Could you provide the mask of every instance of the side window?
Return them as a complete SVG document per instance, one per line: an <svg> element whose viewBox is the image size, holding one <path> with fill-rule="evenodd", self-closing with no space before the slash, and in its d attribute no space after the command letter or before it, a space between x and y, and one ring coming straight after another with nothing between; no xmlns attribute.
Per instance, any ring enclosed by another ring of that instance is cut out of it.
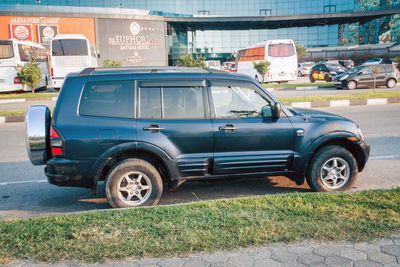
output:
<svg viewBox="0 0 400 267"><path fill-rule="evenodd" d="M211 90L215 111L216 118L252 118L261 117L261 109L265 106L270 106L270 103L259 94L253 85L246 83L235 83L213 82L212 81Z"/></svg>
<svg viewBox="0 0 400 267"><path fill-rule="evenodd" d="M367 67L362 70L362 74L368 74L366 75L372 74L372 71L370 66Z"/></svg>
<svg viewBox="0 0 400 267"><path fill-rule="evenodd" d="M82 115L94 116L128 118L133 118L134 86L134 81L106 81L104 82L90 82L85 85L80 103L79 113Z"/></svg>
<svg viewBox="0 0 400 267"><path fill-rule="evenodd" d="M155 119L178 119L201 118L205 118L205 114L203 92L203 87L186 87L144 87L140 88L140 99L139 116L140 118Z"/></svg>

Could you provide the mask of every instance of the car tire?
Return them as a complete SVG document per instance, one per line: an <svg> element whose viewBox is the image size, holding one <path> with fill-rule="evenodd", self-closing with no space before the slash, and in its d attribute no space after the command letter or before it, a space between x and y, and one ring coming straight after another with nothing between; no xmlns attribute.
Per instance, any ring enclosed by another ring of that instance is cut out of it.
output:
<svg viewBox="0 0 400 267"><path fill-rule="evenodd" d="M314 192L327 192L344 191L350 188L354 185L358 172L357 163L353 155L346 149L340 146L327 146L319 150L313 157L308 167L306 178L309 185Z"/></svg>
<svg viewBox="0 0 400 267"><path fill-rule="evenodd" d="M301 72L299 70L298 72L298 77L302 77L303 76Z"/></svg>
<svg viewBox="0 0 400 267"><path fill-rule="evenodd" d="M147 161L140 159L126 159L116 164L109 173L106 179L106 187L105 185L106 196L109 203L113 208L125 208L156 205L159 201L161 197L163 189L163 185L161 177L159 173L155 167Z"/></svg>
<svg viewBox="0 0 400 267"><path fill-rule="evenodd" d="M315 80L312 76L311 74L309 78L309 79L312 84L313 82L314 84Z"/></svg>
<svg viewBox="0 0 400 267"><path fill-rule="evenodd" d="M389 88L394 88L397 82L395 79L391 78L386 82L386 87Z"/></svg>
<svg viewBox="0 0 400 267"><path fill-rule="evenodd" d="M356 89L357 87L357 82L353 80L349 80L351 81L348 81L346 85L346 89L351 90Z"/></svg>

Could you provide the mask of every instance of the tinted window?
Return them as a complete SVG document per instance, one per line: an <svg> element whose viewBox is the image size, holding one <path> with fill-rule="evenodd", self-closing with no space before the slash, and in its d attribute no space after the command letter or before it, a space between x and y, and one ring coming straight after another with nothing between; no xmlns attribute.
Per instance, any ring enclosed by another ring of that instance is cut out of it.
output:
<svg viewBox="0 0 400 267"><path fill-rule="evenodd" d="M270 105L255 89L251 84L238 83L232 84L220 82L213 82L211 88L216 117L219 118L242 118L261 117L261 111L262 107L266 105Z"/></svg>
<svg viewBox="0 0 400 267"><path fill-rule="evenodd" d="M203 94L203 87L157 87L153 88L149 87L144 87L140 89L140 113L139 117L144 118L149 118L158 119L156 118L173 119L198 118L205 118Z"/></svg>
<svg viewBox="0 0 400 267"><path fill-rule="evenodd" d="M0 41L0 59L3 59L15 57L14 56L12 44L10 41Z"/></svg>
<svg viewBox="0 0 400 267"><path fill-rule="evenodd" d="M134 97L133 99L134 81L109 81L105 82L90 82L85 85L80 104L80 115L99 116L110 117L133 118L133 105Z"/></svg>
<svg viewBox="0 0 400 267"><path fill-rule="evenodd" d="M385 66L383 65L374 65L371 67L371 71L374 73L385 73L386 71Z"/></svg>
<svg viewBox="0 0 400 267"><path fill-rule="evenodd" d="M393 65L385 65L387 72L394 72L395 70Z"/></svg>
<svg viewBox="0 0 400 267"><path fill-rule="evenodd" d="M84 56L88 55L87 41L86 40L78 39L58 39L52 41L52 55L55 56Z"/></svg>
<svg viewBox="0 0 400 267"><path fill-rule="evenodd" d="M268 55L272 57L286 57L295 55L294 45L292 44L270 44L268 47Z"/></svg>

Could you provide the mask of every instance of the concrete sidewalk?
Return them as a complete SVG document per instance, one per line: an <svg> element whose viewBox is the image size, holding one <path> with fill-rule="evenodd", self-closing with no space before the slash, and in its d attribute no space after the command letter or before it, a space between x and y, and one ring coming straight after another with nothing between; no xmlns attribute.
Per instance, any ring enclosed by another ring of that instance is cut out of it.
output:
<svg viewBox="0 0 400 267"><path fill-rule="evenodd" d="M119 262L109 262L101 264L91 264L86 266L166 266L176 267L229 266L263 266L347 266L351 267L386 266L400 266L400 237L398 234L395 238L383 239L367 242L361 242L357 243L343 242L336 243L332 242L326 243L308 242L304 242L293 245L281 245L265 247L243 249L226 252L218 252L210 254L198 254L183 258L146 258L138 260L133 259ZM40 266L29 262L21 262L14 263L8 266ZM71 262L62 262L54 266L77 266L78 264Z"/></svg>

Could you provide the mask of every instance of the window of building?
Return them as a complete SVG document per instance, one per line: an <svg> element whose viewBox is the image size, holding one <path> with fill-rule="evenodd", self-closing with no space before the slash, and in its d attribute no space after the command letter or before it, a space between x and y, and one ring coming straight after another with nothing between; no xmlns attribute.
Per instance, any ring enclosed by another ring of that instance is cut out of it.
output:
<svg viewBox="0 0 400 267"><path fill-rule="evenodd" d="M198 13L200 15L210 15L210 11L206 10L199 10Z"/></svg>
<svg viewBox="0 0 400 267"><path fill-rule="evenodd" d="M81 115L126 118L133 118L134 86L134 81L107 81L105 82L90 82L85 85L80 104L79 111Z"/></svg>
<svg viewBox="0 0 400 267"><path fill-rule="evenodd" d="M205 112L203 94L203 87L192 86L194 87L144 87L140 88L140 98L139 117L149 119L174 119L197 118L205 118Z"/></svg>
<svg viewBox="0 0 400 267"><path fill-rule="evenodd" d="M336 5L325 5L324 8L324 13L331 13L336 12Z"/></svg>
<svg viewBox="0 0 400 267"><path fill-rule="evenodd" d="M266 16L270 16L271 14L271 9L260 9L259 11L259 15Z"/></svg>

